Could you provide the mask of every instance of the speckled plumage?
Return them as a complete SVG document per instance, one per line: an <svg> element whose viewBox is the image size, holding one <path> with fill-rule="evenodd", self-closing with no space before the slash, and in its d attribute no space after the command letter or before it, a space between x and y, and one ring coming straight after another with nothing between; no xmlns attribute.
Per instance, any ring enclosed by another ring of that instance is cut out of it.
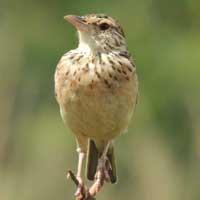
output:
<svg viewBox="0 0 200 200"><path fill-rule="evenodd" d="M55 86L57 95L57 99L60 106L62 118L77 137L89 137L98 140L108 140L113 139L126 129L136 103L137 93L137 79L136 70L129 59L114 53L102 53L101 57L72 50L63 56L58 65L55 76ZM84 143L82 148L86 148Z"/></svg>
<svg viewBox="0 0 200 200"><path fill-rule="evenodd" d="M59 104L62 118L65 123L71 130L75 134L80 151L86 152L87 148L87 142L88 138L94 139L98 148L103 149L107 141L111 141L123 132L127 128L136 104L138 92L138 84L136 68L127 49L123 31L118 22L112 18L105 15L88 15L77 18L89 27L85 31L85 26L74 24L78 30L79 36L79 47L64 54L57 65L55 76L55 86L56 98ZM101 30L101 26L108 26L108 30Z"/></svg>

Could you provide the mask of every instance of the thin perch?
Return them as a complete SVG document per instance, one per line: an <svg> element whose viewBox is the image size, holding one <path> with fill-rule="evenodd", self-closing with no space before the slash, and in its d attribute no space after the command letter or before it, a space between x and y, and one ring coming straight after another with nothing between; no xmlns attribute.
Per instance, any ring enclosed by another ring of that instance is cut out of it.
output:
<svg viewBox="0 0 200 200"><path fill-rule="evenodd" d="M89 189L84 185L83 184L83 189L82 191L83 197L81 198L76 197L76 200L96 200L95 196L96 196L97 193L95 189L95 182ZM74 174L71 170L68 170L67 174L67 178L69 178L69 176L74 183L78 188L79 182ZM103 180L101 184L103 185L104 181L104 177Z"/></svg>

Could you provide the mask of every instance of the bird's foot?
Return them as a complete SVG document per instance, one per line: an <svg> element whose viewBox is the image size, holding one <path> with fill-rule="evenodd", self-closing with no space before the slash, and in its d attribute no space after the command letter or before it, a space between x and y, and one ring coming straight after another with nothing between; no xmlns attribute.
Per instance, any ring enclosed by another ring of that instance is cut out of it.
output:
<svg viewBox="0 0 200 200"><path fill-rule="evenodd" d="M86 189L84 185L83 181L81 177L77 176L76 178L78 181L77 189L75 193L76 200L84 200L85 199Z"/></svg>
<svg viewBox="0 0 200 200"><path fill-rule="evenodd" d="M106 156L106 158L100 158L98 162L97 169L95 176L95 181L93 185L94 189L96 193L100 191L104 183L104 181L109 182L110 182L110 177L108 171L110 167L110 165L109 161Z"/></svg>

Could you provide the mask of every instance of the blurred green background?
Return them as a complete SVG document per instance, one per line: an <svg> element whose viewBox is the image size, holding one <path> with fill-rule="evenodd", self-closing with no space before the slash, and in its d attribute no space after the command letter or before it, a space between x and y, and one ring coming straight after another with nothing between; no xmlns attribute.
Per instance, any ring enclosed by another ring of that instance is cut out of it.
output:
<svg viewBox="0 0 200 200"><path fill-rule="evenodd" d="M119 200L123 199L146 200L200 200L200 194L200 89L200 2L193 0L170 0L166 1L156 0L129 0L121 1L117 0L103 1L91 0L40 1L22 0L16 1L12 0L6 1L1 0L0 5L0 200L49 200L74 199L73 194L75 190L74 185L65 179L66 168L76 169L77 156L74 136L64 127L59 113L59 109L54 97L54 73L57 62L63 53L77 46L77 37L74 28L63 19L63 15L70 14L106 13L118 19L124 28L129 48L135 59L140 82L140 95L136 113L128 132L116 140L116 150L119 180L117 185L106 185L100 194L98 199L107 200Z"/></svg>

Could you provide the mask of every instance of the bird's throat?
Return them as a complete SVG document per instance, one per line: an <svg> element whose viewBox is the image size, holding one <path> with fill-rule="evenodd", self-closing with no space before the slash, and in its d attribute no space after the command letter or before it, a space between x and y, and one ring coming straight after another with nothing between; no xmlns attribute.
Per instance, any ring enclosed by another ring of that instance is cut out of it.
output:
<svg viewBox="0 0 200 200"><path fill-rule="evenodd" d="M78 49L83 52L92 54L93 53L97 52L99 49L97 45L96 44L95 40L89 35L88 34L88 33L78 31L79 39L79 44Z"/></svg>

